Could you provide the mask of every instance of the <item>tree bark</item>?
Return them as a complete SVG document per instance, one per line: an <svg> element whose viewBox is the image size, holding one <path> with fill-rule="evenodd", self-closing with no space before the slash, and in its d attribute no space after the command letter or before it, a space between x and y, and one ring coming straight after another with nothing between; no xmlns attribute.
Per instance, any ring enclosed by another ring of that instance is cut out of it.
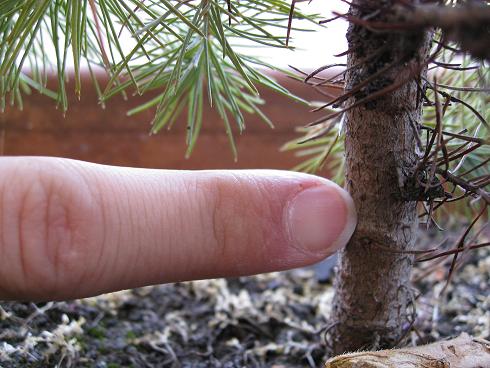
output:
<svg viewBox="0 0 490 368"><path fill-rule="evenodd" d="M429 51L430 33L419 30L404 32L372 32L361 25L351 22L347 35L349 50L345 92L356 91L346 102L347 106L363 100L367 102L349 110L345 116L346 187L353 197L358 213L357 229L347 247L341 252L335 283L335 297L328 337L331 353L335 355L350 351L393 347L402 336L410 321L409 307L411 300L409 281L413 260L412 256L398 252L412 249L415 241L417 228L416 197L409 192L411 174L417 162L417 123L421 121L422 96L418 91L416 79L426 72L424 67ZM368 19L372 21L390 21L390 1L356 0L351 4L350 15L356 19ZM352 89L360 83L365 83L364 88ZM401 87L396 89L390 88L400 83ZM381 96L372 99L374 93Z"/></svg>

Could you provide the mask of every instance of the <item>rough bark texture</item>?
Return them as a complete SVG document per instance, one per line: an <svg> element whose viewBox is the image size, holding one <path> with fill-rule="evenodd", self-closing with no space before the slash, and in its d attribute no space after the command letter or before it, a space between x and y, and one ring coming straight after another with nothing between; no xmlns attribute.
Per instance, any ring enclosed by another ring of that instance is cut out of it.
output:
<svg viewBox="0 0 490 368"><path fill-rule="evenodd" d="M426 72L420 67L427 58L430 36L425 32L398 33L394 32L374 33L361 26L350 24L347 36L351 52L348 57L348 68L369 59L363 66L353 68L346 76L346 92L379 73L346 103L352 104L389 86L403 81L411 80L400 88L348 111L345 118L346 185L356 204L359 222L354 235L345 250L341 253L335 283L334 306L327 338L332 354L339 354L350 351L391 347L399 340L410 321L409 305L411 300L409 281L413 258L406 254L390 252L411 249L415 241L417 226L416 202L408 190L410 174L417 162L416 149L417 124L421 119L421 97L412 75ZM356 18L385 21L389 15L390 1L358 0L353 2L350 12ZM391 69L386 70L389 64L395 64Z"/></svg>

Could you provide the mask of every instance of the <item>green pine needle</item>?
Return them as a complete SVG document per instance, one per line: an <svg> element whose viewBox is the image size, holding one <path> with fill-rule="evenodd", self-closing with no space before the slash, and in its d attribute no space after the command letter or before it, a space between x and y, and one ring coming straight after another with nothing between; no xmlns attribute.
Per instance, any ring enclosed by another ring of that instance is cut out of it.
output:
<svg viewBox="0 0 490 368"><path fill-rule="evenodd" d="M22 106L22 92L34 89L54 99L63 112L68 109L68 92L66 86L69 64L73 65L76 97L81 95L81 74L87 69L102 106L114 95L156 91L158 96L129 111L130 115L152 108L156 109L151 132L155 133L173 124L180 113L187 112L187 157L192 153L201 129L203 106L205 99L217 111L223 120L235 157L236 153L233 137L233 124L240 132L245 128L244 113L257 113L270 127L273 123L259 110L264 101L258 97L258 86L262 85L304 103L256 67L277 69L236 51L234 45L238 41L246 39L254 44L285 48L290 7L289 0L243 0L229 3L225 0L204 0L187 2L172 0L149 2L138 0L0 0L0 110L8 104ZM293 18L314 21L318 19L316 15L307 15L295 10ZM48 89L47 83L49 75L54 73L57 78L56 90ZM109 75L109 82L102 87L97 78L102 70Z"/></svg>

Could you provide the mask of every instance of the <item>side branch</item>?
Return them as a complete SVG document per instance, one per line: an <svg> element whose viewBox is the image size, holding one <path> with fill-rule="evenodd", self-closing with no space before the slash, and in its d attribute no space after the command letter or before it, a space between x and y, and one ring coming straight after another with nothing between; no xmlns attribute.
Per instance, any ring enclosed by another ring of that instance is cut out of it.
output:
<svg viewBox="0 0 490 368"><path fill-rule="evenodd" d="M448 171L437 168L436 173L440 175L449 182L450 182L461 187L468 192L481 196L487 204L490 204L490 193L486 191L481 187L473 184L463 179L448 172Z"/></svg>
<svg viewBox="0 0 490 368"><path fill-rule="evenodd" d="M490 5L485 1L472 1L456 6L433 4L420 4L416 5L403 3L392 8L392 13L384 21L379 21L356 17L349 14L334 13L335 15L345 18L352 23L357 24L375 32L416 31L437 27L443 31L445 42L452 41L460 45L463 51L469 52L475 58L490 60L490 48L488 48L488 39L490 31Z"/></svg>
<svg viewBox="0 0 490 368"><path fill-rule="evenodd" d="M490 6L482 2L469 2L466 4L458 6L424 5L419 5L412 7L408 10L404 7L400 7L400 14L405 13L407 25L414 29L420 27L438 27L442 29L448 29L461 28L473 24L489 25L490 21Z"/></svg>

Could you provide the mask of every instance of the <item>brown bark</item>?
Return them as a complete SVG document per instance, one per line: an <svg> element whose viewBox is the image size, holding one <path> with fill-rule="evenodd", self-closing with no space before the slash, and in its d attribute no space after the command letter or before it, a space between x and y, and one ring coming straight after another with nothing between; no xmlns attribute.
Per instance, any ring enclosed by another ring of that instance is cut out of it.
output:
<svg viewBox="0 0 490 368"><path fill-rule="evenodd" d="M413 368L417 367L432 368L448 368L452 367L465 368L481 368L490 366L490 342L482 339L477 339L465 334L463 334L458 337L450 340L437 342L427 345L420 346L401 349L393 349L374 352L363 352L343 355L333 358L326 362L325 368L353 368L357 367L372 368Z"/></svg>
<svg viewBox="0 0 490 368"><path fill-rule="evenodd" d="M423 72L429 46L429 36L427 32L399 33L391 32L375 33L351 23L347 35L349 45L348 68L368 58L368 62L358 68L353 68L346 76L346 93L365 80L371 80L347 101L347 106L400 82L401 87L348 111L345 117L346 185L354 200L358 213L358 226L351 240L339 258L339 269L336 276L334 306L327 338L330 345L330 353L336 354L363 349L376 349L394 346L401 337L410 320L408 309L411 299L409 280L413 260L411 255L386 251L387 248L398 251L411 249L415 241L417 226L416 202L405 190L417 161L416 150L416 124L421 120L421 100L414 77ZM380 12L381 2L373 0L357 0L352 3L350 14L359 19L386 21L390 14L385 8Z"/></svg>
<svg viewBox="0 0 490 368"><path fill-rule="evenodd" d="M432 27L437 27L442 30L446 41L452 41L457 43L462 50L469 53L475 58L490 60L490 49L488 46L488 39L490 35L490 3L485 0L462 2L454 7L454 4L443 6L439 4L419 4L408 12L406 7L400 6L398 12L401 16L403 20L399 25L401 27L408 27L412 29L418 29Z"/></svg>

